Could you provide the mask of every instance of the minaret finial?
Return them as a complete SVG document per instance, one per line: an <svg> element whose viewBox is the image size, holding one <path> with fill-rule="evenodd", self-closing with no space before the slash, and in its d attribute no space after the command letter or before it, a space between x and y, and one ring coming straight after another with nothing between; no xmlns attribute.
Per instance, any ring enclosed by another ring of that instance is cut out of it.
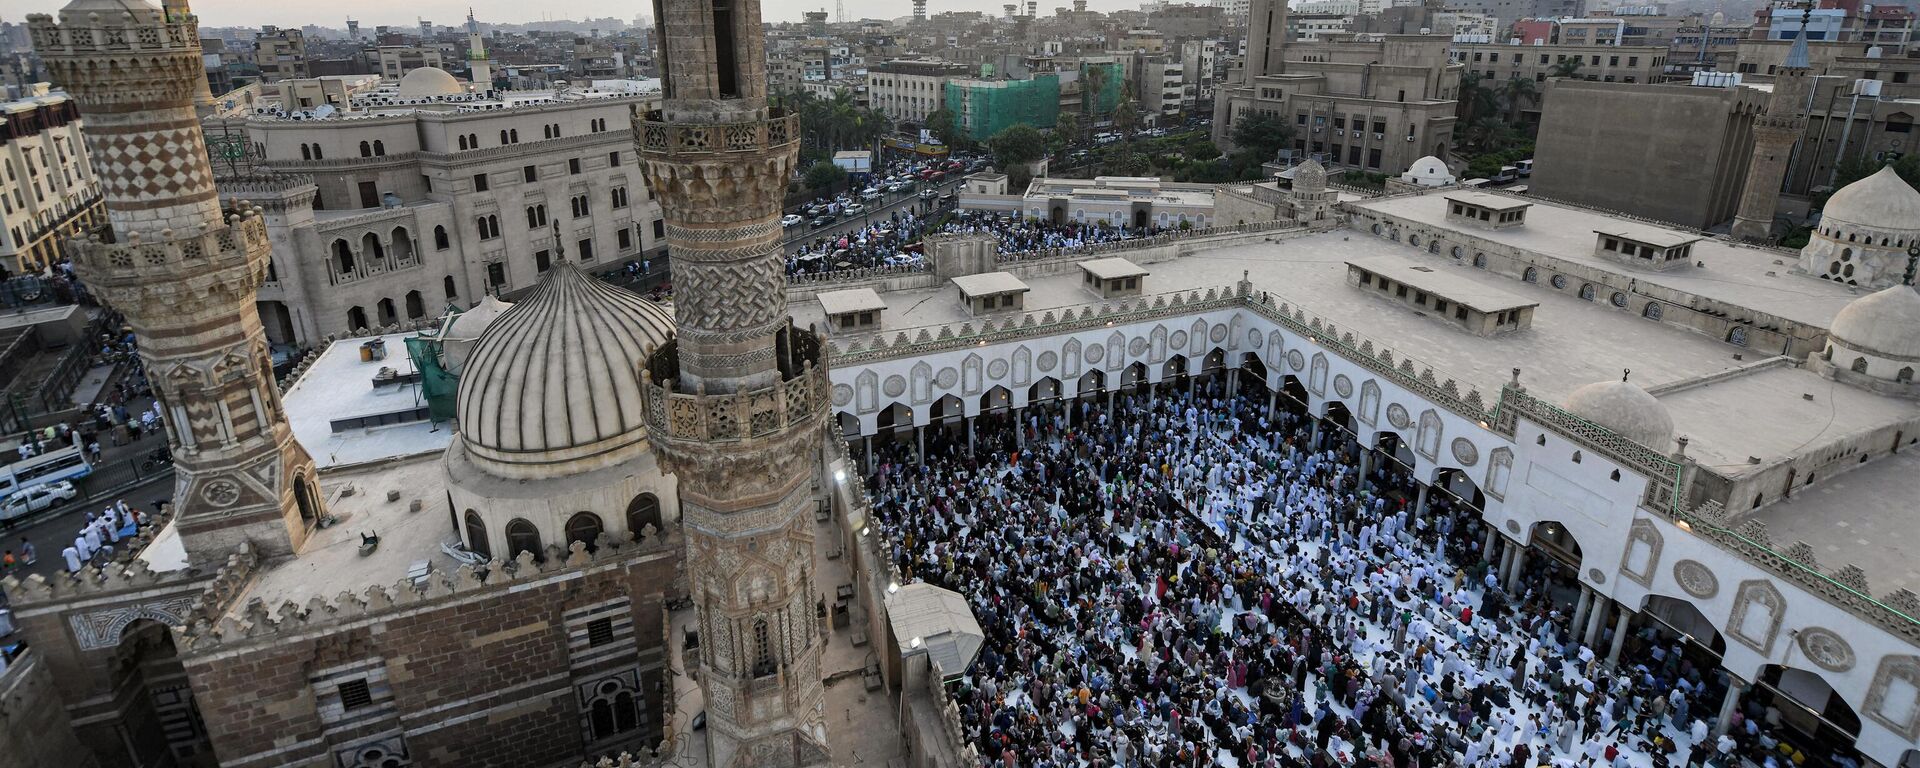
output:
<svg viewBox="0 0 1920 768"><path fill-rule="evenodd" d="M1630 368L1623 368L1622 383L1627 382L1631 371Z"/></svg>

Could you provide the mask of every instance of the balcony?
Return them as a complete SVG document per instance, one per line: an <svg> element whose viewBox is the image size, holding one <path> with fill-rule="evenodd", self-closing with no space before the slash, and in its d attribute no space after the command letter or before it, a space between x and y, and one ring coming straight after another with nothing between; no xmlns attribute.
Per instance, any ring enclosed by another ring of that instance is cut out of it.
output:
<svg viewBox="0 0 1920 768"><path fill-rule="evenodd" d="M659 110L647 112L639 121L641 151L668 154L697 154L745 152L760 152L783 147L797 142L799 137L798 116L776 107L768 109L769 119L726 123L691 123L666 121Z"/></svg>

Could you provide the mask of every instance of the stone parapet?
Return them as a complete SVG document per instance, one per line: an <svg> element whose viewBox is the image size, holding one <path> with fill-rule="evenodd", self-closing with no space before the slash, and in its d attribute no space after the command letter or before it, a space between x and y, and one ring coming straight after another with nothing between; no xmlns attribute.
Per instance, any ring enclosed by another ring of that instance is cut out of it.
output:
<svg viewBox="0 0 1920 768"><path fill-rule="evenodd" d="M58 24L46 13L26 17L33 46L56 80L64 86L87 113L137 111L162 107L189 106L206 87L196 17L189 15L169 19L160 8L129 6L114 14L95 11L61 11Z"/></svg>
<svg viewBox="0 0 1920 768"><path fill-rule="evenodd" d="M797 143L800 135L797 113L787 113L778 108L771 108L767 119L735 122L697 123L668 121L660 110L649 111L634 120L635 137L642 153L658 153L678 156L703 154L756 153L782 149Z"/></svg>
<svg viewBox="0 0 1920 768"><path fill-rule="evenodd" d="M244 283L235 287L251 292L265 279L271 247L259 208L243 201L237 204L238 212L226 215L224 225L197 227L189 231L164 230L155 237L137 232L128 233L124 242L113 242L111 231L103 227L83 241L74 241L78 251L77 265L82 278L91 286L106 289L109 293L147 289L172 291L168 283L179 278L182 269L203 275L209 274Z"/></svg>

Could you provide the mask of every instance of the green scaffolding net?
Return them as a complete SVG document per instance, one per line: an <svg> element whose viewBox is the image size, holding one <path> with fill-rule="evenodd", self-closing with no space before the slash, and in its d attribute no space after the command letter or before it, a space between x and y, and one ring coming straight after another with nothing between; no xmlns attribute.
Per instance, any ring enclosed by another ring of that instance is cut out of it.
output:
<svg viewBox="0 0 1920 768"><path fill-rule="evenodd" d="M420 390L427 402L430 418L435 421L450 420L455 416L458 377L445 369L441 364L442 340L424 335L405 338L409 356L421 375Z"/></svg>
<svg viewBox="0 0 1920 768"><path fill-rule="evenodd" d="M984 141L1008 127L1022 122L1043 129L1054 127L1059 111L1060 85L1057 75L1046 74L1026 80L982 81L950 81L945 88L946 108L955 115L960 128L976 141Z"/></svg>

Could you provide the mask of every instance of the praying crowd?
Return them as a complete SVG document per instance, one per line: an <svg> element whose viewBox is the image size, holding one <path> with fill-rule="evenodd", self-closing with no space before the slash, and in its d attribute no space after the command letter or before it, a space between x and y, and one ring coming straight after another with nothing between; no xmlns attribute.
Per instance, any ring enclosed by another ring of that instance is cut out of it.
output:
<svg viewBox="0 0 1920 768"><path fill-rule="evenodd" d="M920 254L907 252L909 247L919 242L928 225L928 219L908 210L896 210L885 219L874 221L859 229L830 237L817 238L789 253L786 258L786 272L789 276L824 273L838 270L890 266L920 262Z"/></svg>
<svg viewBox="0 0 1920 768"><path fill-rule="evenodd" d="M87 513L85 522L72 541L61 552L67 573L78 573L84 566L99 565L112 561L121 540L134 537L142 526L149 522L148 515L121 499L98 514ZM22 556L25 564L30 564L38 558L31 542L22 538ZM15 554L9 549L4 556L11 559Z"/></svg>
<svg viewBox="0 0 1920 768"><path fill-rule="evenodd" d="M1379 768L1576 766L1581 767L1859 765L1846 748L1815 750L1786 737L1773 693L1757 688L1724 709L1728 686L1710 651L1648 620L1615 643L1611 626L1584 639L1571 617L1573 582L1552 557L1536 556L1510 592L1486 560L1491 535L1467 499L1438 487L1423 492L1391 449L1364 452L1351 435L1254 386L1233 395L1215 378L1195 394L1179 382L1151 391L1036 404L975 419L970 431L928 427L923 437L875 446L868 489L901 576L955 590L967 598L987 639L980 655L948 685L966 736L989 766L1375 766Z"/></svg>
<svg viewBox="0 0 1920 768"><path fill-rule="evenodd" d="M1000 243L998 252L1002 254L1055 250L1072 250L1098 244L1153 236L1164 230L1155 227L1139 228L1099 223L1082 223L1076 222L1054 223L1038 219L1018 219L982 212L962 214L944 227L943 232L989 232L996 235Z"/></svg>

